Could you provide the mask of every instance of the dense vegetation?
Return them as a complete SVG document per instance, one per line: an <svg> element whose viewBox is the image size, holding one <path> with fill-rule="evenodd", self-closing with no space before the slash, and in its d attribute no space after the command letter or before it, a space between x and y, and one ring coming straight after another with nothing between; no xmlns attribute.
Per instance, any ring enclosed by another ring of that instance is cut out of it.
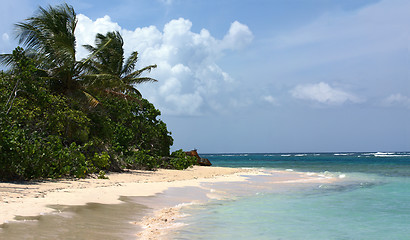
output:
<svg viewBox="0 0 410 240"><path fill-rule="evenodd" d="M56 178L64 176L82 177L95 172L103 178L106 170L119 171L125 168L132 169L144 169L167 168L184 169L194 164L196 159L186 156L182 150L169 154L173 139L164 122L159 119L160 113L148 100L144 99L136 88L138 83L158 81L141 75L157 66L151 65L135 71L139 53L134 52L125 61L122 36L117 32L96 35L95 46L88 45L84 46L90 53L89 58L78 61L75 55L76 43L74 33L77 21L75 11L71 6L65 4L54 7L40 8L37 14L21 23L16 24L17 37L24 48L18 47L10 54L1 54L0 60L10 70L0 73L0 180L23 180L41 178Z"/></svg>

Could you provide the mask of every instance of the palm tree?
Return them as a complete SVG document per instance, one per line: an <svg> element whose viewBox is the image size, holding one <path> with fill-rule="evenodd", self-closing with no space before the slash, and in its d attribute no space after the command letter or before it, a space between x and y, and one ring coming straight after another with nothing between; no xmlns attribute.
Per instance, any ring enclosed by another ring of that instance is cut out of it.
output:
<svg viewBox="0 0 410 240"><path fill-rule="evenodd" d="M157 65L150 65L138 70L134 70L138 59L138 52L134 51L126 60L124 58L123 39L119 32L109 32L105 35L101 34L96 35L95 43L96 47L89 45L83 45L91 54L90 58L92 59L87 65L89 73L87 76L92 77L92 81L88 83L92 86L98 86L109 93L126 97L131 93L141 97L141 93L135 88L135 85L146 82L155 82L158 80L148 77L141 77L142 73L143 73L157 67Z"/></svg>
<svg viewBox="0 0 410 240"><path fill-rule="evenodd" d="M49 85L51 90L69 96L86 98L92 106L98 105L98 101L92 96L87 91L81 80L84 78L84 69L85 65L88 60L81 61L77 61L75 56L76 52L76 45L75 30L77 23L76 13L71 5L63 4L54 7L50 6L46 9L41 6L36 14L22 22L16 24L17 37L19 41L26 49L25 54L35 61L36 67L44 73L45 77L43 77ZM1 62L12 67L16 66L15 60L12 54L2 54L0 57Z"/></svg>
<svg viewBox="0 0 410 240"><path fill-rule="evenodd" d="M72 6L65 4L54 7L50 6L46 9L40 7L38 13L33 17L26 19L26 22L16 23L17 37L19 40L19 44L23 44L27 48L36 52L36 57L39 68L45 70L48 74L51 87L55 90L67 94L80 88L76 78L80 75L82 63L76 61L75 54L76 41L74 33L77 23L76 14Z"/></svg>

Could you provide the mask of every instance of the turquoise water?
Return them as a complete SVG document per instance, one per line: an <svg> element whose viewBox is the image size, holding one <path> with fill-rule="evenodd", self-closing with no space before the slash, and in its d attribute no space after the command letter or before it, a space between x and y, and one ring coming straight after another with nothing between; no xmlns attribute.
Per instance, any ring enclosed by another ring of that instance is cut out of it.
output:
<svg viewBox="0 0 410 240"><path fill-rule="evenodd" d="M335 239L385 239L406 240L410 239L410 154L406 153L311 153L307 154L234 154L206 155L215 166L244 167L256 167L268 170L272 168L308 172L325 172L344 177L339 183L324 185L317 185L280 192L271 191L267 188L255 193L224 201L212 201L205 205L201 205L183 210L190 215L182 221L188 225L172 236L173 239L282 239L286 240Z"/></svg>

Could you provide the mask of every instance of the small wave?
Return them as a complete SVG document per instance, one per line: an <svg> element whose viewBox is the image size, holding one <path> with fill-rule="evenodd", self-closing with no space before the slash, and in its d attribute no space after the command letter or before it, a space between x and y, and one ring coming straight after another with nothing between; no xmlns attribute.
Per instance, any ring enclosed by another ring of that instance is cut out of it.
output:
<svg viewBox="0 0 410 240"><path fill-rule="evenodd" d="M174 206L174 208L181 208L185 206L189 206L197 204L194 202L187 202L185 203L181 203Z"/></svg>
<svg viewBox="0 0 410 240"><path fill-rule="evenodd" d="M279 156L286 157L290 157L292 155L288 154L283 154Z"/></svg>
<svg viewBox="0 0 410 240"><path fill-rule="evenodd" d="M374 154L375 156L382 155L393 155L396 153L390 152L378 152Z"/></svg>
<svg viewBox="0 0 410 240"><path fill-rule="evenodd" d="M295 171L292 169L286 169L285 171L291 172Z"/></svg>
<svg viewBox="0 0 410 240"><path fill-rule="evenodd" d="M378 152L373 154L376 157L406 157L410 156L409 154L403 154L392 152Z"/></svg>
<svg viewBox="0 0 410 240"><path fill-rule="evenodd" d="M373 157L371 156L378 157L409 157L410 155L409 153L405 153L391 152L378 152L374 153L364 153L358 156L358 157L362 156L367 157Z"/></svg>
<svg viewBox="0 0 410 240"><path fill-rule="evenodd" d="M375 157L409 157L410 155L406 155L392 154L387 154L385 155L381 154L379 155L375 155Z"/></svg>
<svg viewBox="0 0 410 240"><path fill-rule="evenodd" d="M308 154L296 154L293 156L298 157L308 156L306 155Z"/></svg>

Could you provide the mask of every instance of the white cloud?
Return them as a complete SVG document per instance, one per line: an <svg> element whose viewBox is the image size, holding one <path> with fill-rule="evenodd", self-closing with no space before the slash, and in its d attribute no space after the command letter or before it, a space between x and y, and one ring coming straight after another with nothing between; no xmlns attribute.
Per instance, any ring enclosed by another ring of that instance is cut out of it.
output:
<svg viewBox="0 0 410 240"><path fill-rule="evenodd" d="M96 21L92 21L91 19L86 16L82 14L77 15L78 20L78 24L77 24L75 33L77 42L77 57L82 58L86 57L88 53L86 49L81 46L87 44L94 45L95 37L98 32L104 34L110 31L118 31L122 29L117 23L113 23L110 17L106 15L102 18L98 18Z"/></svg>
<svg viewBox="0 0 410 240"><path fill-rule="evenodd" d="M236 21L232 23L228 33L224 38L223 41L222 46L226 48L233 49L239 49L249 44L253 39L253 35L248 26L242 24L237 21Z"/></svg>
<svg viewBox="0 0 410 240"><path fill-rule="evenodd" d="M410 97L405 96L399 93L397 94L393 94L388 97L384 99L383 104L386 106L393 106L395 105L404 106L408 108L410 108Z"/></svg>
<svg viewBox="0 0 410 240"><path fill-rule="evenodd" d="M308 100L324 104L335 105L339 105L344 103L348 101L355 103L362 102L362 99L352 94L342 90L331 87L328 83L321 82L317 84L304 84L298 85L291 91L291 95L295 98L304 100Z"/></svg>
<svg viewBox="0 0 410 240"><path fill-rule="evenodd" d="M272 96L271 95L267 95L267 96L262 97L262 99L272 105L277 106L279 105L278 101Z"/></svg>
<svg viewBox="0 0 410 240"><path fill-rule="evenodd" d="M238 22L233 22L226 36L221 40L215 39L208 30L204 29L197 33L191 31L192 24L189 20L181 18L172 20L165 25L162 31L153 26L138 28L131 30L123 29L116 23L112 22L109 15L94 21L85 16L80 14L76 34L78 45L93 44L96 33L104 33L108 31L120 31L124 39L124 49L126 57L133 51L139 51L139 64L137 68L157 63L158 68L153 70L149 76L156 78L159 83L146 84L138 86L144 96L154 103L161 110L168 114L183 115L197 115L206 110L216 111L221 108L219 98L223 98L223 93L229 89L233 79L217 65L216 60L228 49L238 49L247 45L252 41L253 36L248 27ZM81 46L76 53L79 58L85 57L87 53Z"/></svg>

